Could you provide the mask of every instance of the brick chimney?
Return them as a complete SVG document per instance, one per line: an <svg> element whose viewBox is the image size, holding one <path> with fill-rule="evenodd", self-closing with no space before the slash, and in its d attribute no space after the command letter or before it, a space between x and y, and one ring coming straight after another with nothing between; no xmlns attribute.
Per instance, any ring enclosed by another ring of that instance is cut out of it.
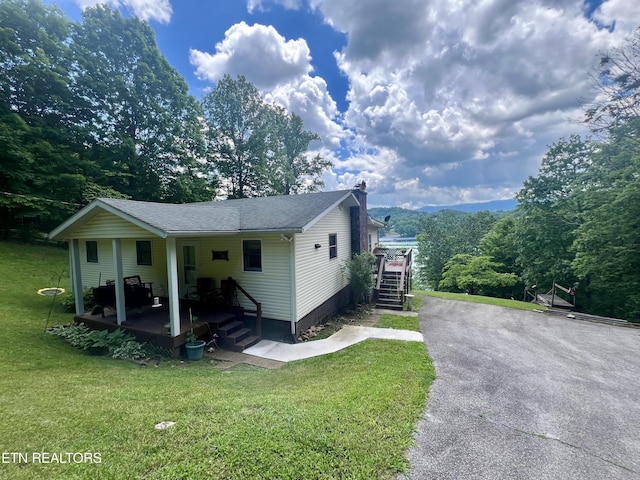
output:
<svg viewBox="0 0 640 480"><path fill-rule="evenodd" d="M353 193L360 205L355 207L351 207L350 215L351 217L351 251L352 255L368 251L368 223L367 202L366 183L362 180L361 183L354 186Z"/></svg>

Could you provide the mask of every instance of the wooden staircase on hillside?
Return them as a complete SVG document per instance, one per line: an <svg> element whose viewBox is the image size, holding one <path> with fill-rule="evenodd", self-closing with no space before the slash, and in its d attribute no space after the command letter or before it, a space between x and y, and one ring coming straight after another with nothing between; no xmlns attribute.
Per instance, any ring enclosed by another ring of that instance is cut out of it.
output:
<svg viewBox="0 0 640 480"><path fill-rule="evenodd" d="M409 293L411 288L412 248L376 248L373 253L377 256L378 264L375 289L377 294L376 304L376 308L398 310L402 310L405 299L405 294Z"/></svg>

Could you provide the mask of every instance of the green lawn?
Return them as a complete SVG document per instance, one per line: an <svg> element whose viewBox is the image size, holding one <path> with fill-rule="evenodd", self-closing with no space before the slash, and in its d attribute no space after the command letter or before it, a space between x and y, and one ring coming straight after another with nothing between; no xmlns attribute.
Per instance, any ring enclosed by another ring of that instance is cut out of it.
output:
<svg viewBox="0 0 640 480"><path fill-rule="evenodd" d="M422 344L380 340L370 340L331 355L291 363L276 371L242 367L224 371L207 362L162 361L157 367L87 355L65 345L60 338L43 332L52 300L35 294L39 288L56 286L60 273L68 270L67 252L54 248L0 243L0 415L0 451L26 453L29 463L0 463L0 478L15 479L123 479L276 478L280 479L389 478L409 467L406 455L418 419L435 372ZM101 463L32 463L34 452L57 453L99 453ZM49 325L65 323L72 319L55 304ZM174 428L158 431L153 426L164 419L177 422ZM68 274L64 274L62 287L68 287Z"/></svg>
<svg viewBox="0 0 640 480"><path fill-rule="evenodd" d="M456 293L433 291L417 291L416 293L439 298L463 301L485 304L500 306L530 311L537 310L546 310L546 308L537 304L507 299L481 296L477 295L469 295L461 293Z"/></svg>
<svg viewBox="0 0 640 480"><path fill-rule="evenodd" d="M380 328L392 328L397 329L417 331L419 332L420 330L419 318L417 316L413 317L396 315L390 314L383 314L378 321L374 326Z"/></svg>

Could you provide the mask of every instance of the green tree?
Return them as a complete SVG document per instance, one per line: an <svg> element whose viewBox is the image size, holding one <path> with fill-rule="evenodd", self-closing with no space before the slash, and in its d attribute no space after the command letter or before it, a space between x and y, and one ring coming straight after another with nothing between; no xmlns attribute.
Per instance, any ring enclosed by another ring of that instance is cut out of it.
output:
<svg viewBox="0 0 640 480"><path fill-rule="evenodd" d="M599 68L593 77L598 100L585 111L585 122L596 132L608 133L613 129L624 125L640 117L640 28L637 28L633 37L625 45L614 49L608 53L601 55ZM637 130L633 136L637 139Z"/></svg>
<svg viewBox="0 0 640 480"><path fill-rule="evenodd" d="M311 142L321 140L316 133L304 130L303 120L294 113L288 113L280 107L272 107L273 119L272 147L273 155L269 157L265 174L269 185L269 194L284 195L315 192L324 186L321 176L324 171L333 166L331 162L322 158L319 154L311 158L306 155Z"/></svg>
<svg viewBox="0 0 640 480"><path fill-rule="evenodd" d="M620 132L612 131L609 142L601 146L592 166L585 176L585 187L578 193L586 206L582 215L583 222L576 230L573 248L576 253L572 265L584 285L587 305L592 312L640 321L640 229L640 145L625 132L630 128L636 128L631 124L640 122L639 118L619 128L626 131Z"/></svg>
<svg viewBox="0 0 640 480"><path fill-rule="evenodd" d="M228 74L218 81L216 88L203 97L202 102L207 129L207 157L212 169L221 179L222 186L226 191L228 198L241 198L261 195L266 184L267 159L270 112L256 87L240 75L234 80Z"/></svg>
<svg viewBox="0 0 640 480"><path fill-rule="evenodd" d="M73 210L73 202L77 201L78 181L84 181L81 159L70 146L71 131L65 120L69 110L71 95L68 85L69 50L68 43L71 22L65 18L58 8L44 4L39 0L2 0L0 4L0 160L0 217L4 229L19 226L32 226L34 221L45 227Z"/></svg>
<svg viewBox="0 0 640 480"><path fill-rule="evenodd" d="M447 261L457 254L465 253L474 255L478 253L480 241L496 221L495 216L489 212L479 212L472 214L450 210L442 210L420 220L417 237L418 245L418 273L419 281L433 288L437 288L442 278L443 269Z"/></svg>
<svg viewBox="0 0 640 480"><path fill-rule="evenodd" d="M374 285L374 269L376 262L376 256L368 252L355 255L342 266L343 274L347 276L350 282L354 307L366 298L368 299Z"/></svg>
<svg viewBox="0 0 640 480"><path fill-rule="evenodd" d="M57 7L45 4L39 0L1 0L0 5L0 109L16 112L25 117L35 116L48 118L58 122L61 116L67 112L70 99L68 84L69 48L68 43L71 23Z"/></svg>
<svg viewBox="0 0 640 480"><path fill-rule="evenodd" d="M74 64L72 88L75 94L75 122L85 128L87 135L85 141L102 168L113 173L104 180L113 180L112 186L139 200L166 200L177 197L187 201L211 199L215 194L210 178L201 171L199 160L204 154L199 103L189 94L186 82L159 51L153 31L149 25L135 18L123 18L119 12L103 7L96 7L85 10L82 23L74 28L72 48ZM185 175L193 178L188 182L182 179ZM191 186L185 189L185 183Z"/></svg>
<svg viewBox="0 0 640 480"><path fill-rule="evenodd" d="M562 139L550 147L542 162L538 175L525 181L523 187L517 195L520 215L516 226L519 239L518 254L518 262L522 267L522 276L525 283L551 287L554 279L560 283L573 283L575 275L571 267L574 255L571 247L575 239L575 232L582 220L580 214L584 209L581 198L574 193L582 188L581 183L585 181L584 174L591 165L596 145L592 142L584 140L573 134L569 139Z"/></svg>
<svg viewBox="0 0 640 480"><path fill-rule="evenodd" d="M439 284L440 290L465 292L474 295L504 296L504 290L515 285L518 277L512 273L501 273L497 270L503 266L488 256L476 256L468 254L456 254L446 263L443 270L442 279Z"/></svg>

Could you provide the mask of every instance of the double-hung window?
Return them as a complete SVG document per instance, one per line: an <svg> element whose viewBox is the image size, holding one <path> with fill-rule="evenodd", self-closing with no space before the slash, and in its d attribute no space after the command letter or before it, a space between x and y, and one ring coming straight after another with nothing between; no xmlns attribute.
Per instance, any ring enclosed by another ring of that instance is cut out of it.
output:
<svg viewBox="0 0 640 480"><path fill-rule="evenodd" d="M97 241L86 241L86 259L87 263L98 263L98 248Z"/></svg>
<svg viewBox="0 0 640 480"><path fill-rule="evenodd" d="M262 272L262 245L261 240L242 240L243 256L243 267L244 271Z"/></svg>
<svg viewBox="0 0 640 480"><path fill-rule="evenodd" d="M151 240L144 240L142 241L136 241L136 247L137 265L148 266L152 266L152 255Z"/></svg>
<svg viewBox="0 0 640 480"><path fill-rule="evenodd" d="M329 258L332 259L337 257L337 234L329 234Z"/></svg>

